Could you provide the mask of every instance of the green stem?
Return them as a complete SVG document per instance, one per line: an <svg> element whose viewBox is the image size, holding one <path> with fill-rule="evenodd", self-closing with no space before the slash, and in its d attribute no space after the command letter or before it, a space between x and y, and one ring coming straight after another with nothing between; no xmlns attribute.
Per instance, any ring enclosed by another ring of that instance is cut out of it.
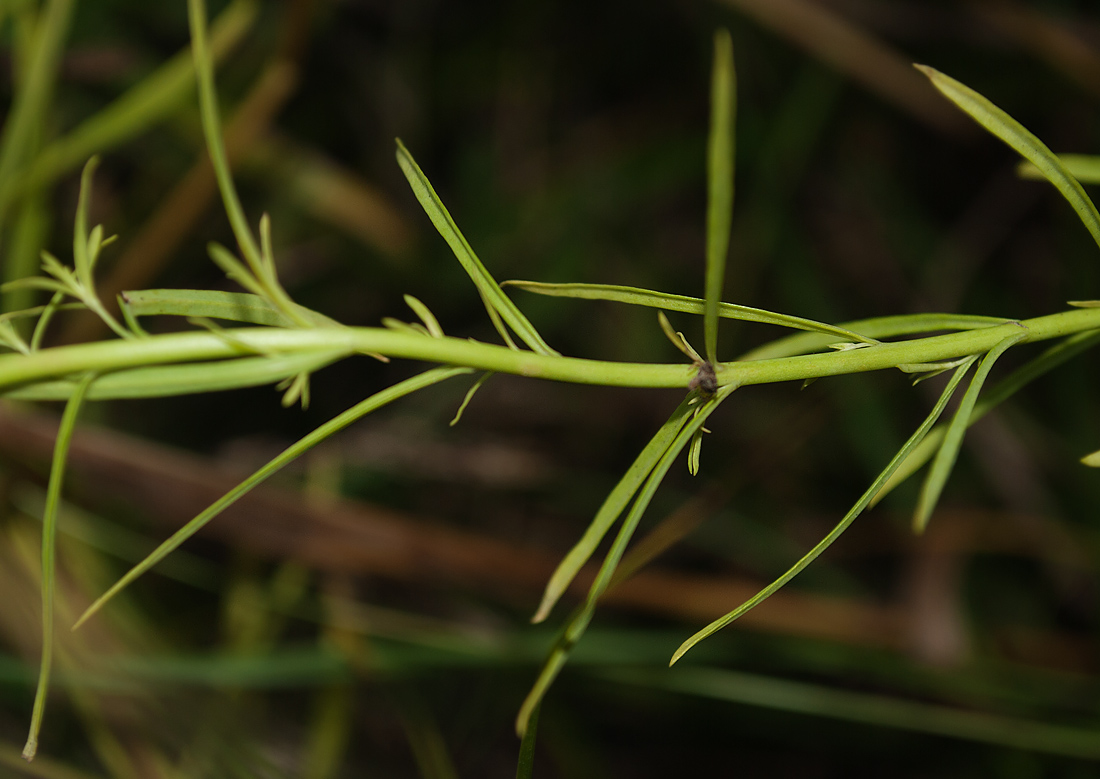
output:
<svg viewBox="0 0 1100 779"><path fill-rule="evenodd" d="M125 341L109 341L54 348L27 355L0 356L0 392L18 386L90 371L102 373L149 365L159 365L275 353L290 354L322 350L375 353L388 356L575 383L646 387L687 387L696 370L689 364L648 364L609 362L520 352L503 347L455 338L435 338L377 328L319 328L304 330L241 328L233 330L233 342L207 332L172 334ZM1042 341L1100 328L1100 307L1066 311L1021 322L842 351L719 365L717 371L718 384L740 386L789 381L885 369L906 363L939 362L988 351L1024 326L1027 330L1026 342Z"/></svg>

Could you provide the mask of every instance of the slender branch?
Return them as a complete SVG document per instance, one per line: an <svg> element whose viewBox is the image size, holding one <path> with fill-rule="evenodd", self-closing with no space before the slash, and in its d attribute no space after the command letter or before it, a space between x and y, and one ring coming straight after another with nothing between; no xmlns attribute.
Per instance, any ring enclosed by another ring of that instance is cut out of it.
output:
<svg viewBox="0 0 1100 779"><path fill-rule="evenodd" d="M505 347L454 338L436 338L378 328L319 328L304 330L265 328L234 328L232 341L205 331L59 347L27 355L15 354L0 357L0 391L90 371L105 373L139 367L270 354L288 355L314 351L362 352L566 382L639 387L687 387L695 372L694 365L608 362L514 351ZM1028 330L1027 343L1046 340L1100 328L1100 308L1082 308L998 326L871 346L862 349L761 360L724 363L717 367L718 384L740 386L788 381L886 369L907 363L939 362L988 351L1024 325Z"/></svg>

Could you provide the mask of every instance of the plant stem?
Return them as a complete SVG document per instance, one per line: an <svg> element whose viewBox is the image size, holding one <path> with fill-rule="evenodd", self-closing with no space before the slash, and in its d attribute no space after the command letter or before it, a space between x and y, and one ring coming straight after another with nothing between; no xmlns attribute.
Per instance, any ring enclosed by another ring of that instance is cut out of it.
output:
<svg viewBox="0 0 1100 779"><path fill-rule="evenodd" d="M107 341L42 350L29 355L0 356L0 390L89 371L103 373L150 365L181 363L248 356L342 350L383 354L387 356L574 383L645 387L687 387L695 372L694 365L610 362L546 355L455 338L437 338L379 328L318 328L306 330L266 328L234 328L232 341L210 332L171 334L141 339ZM887 369L900 364L946 361L987 351L1023 327L1027 329L1026 342L1038 342L1100 328L1100 308L1082 308L1008 324L850 350L773 359L723 363L716 368L719 386L743 386Z"/></svg>

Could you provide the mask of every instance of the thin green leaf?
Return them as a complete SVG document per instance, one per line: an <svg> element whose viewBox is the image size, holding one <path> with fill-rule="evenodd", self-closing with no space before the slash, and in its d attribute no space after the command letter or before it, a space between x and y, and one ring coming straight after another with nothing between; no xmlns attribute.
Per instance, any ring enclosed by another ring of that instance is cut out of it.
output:
<svg viewBox="0 0 1100 779"><path fill-rule="evenodd" d="M35 325L32 335L30 346L31 351L36 351L39 349L47 328L55 313L59 308L63 308L61 301L65 298L65 293L61 291L56 291L51 298L49 302L43 309L41 315Z"/></svg>
<svg viewBox="0 0 1100 779"><path fill-rule="evenodd" d="M705 302L698 298L670 294L626 286L577 283L563 283L559 284L517 280L503 282L503 286L512 286L541 295L620 302L666 310L697 314L705 314ZM838 337L858 342L874 344L879 341L851 330L807 319L729 303L719 302L717 314L721 317L775 325L826 334L834 338ZM1006 320L993 320L1000 324Z"/></svg>
<svg viewBox="0 0 1100 779"><path fill-rule="evenodd" d="M89 390L88 400L98 400L165 397L212 392L273 384L303 372L313 372L348 356L346 349L320 352L254 357L166 366L153 366L115 372L101 377ZM32 384L2 393L5 398L24 400L65 400L72 395L77 383L72 381L52 381Z"/></svg>
<svg viewBox="0 0 1100 779"><path fill-rule="evenodd" d="M993 317L930 313L932 314L901 315L875 318L843 323L838 326L859 334L865 339L883 338L941 331L962 331L979 329L1006 324L1012 320ZM738 357L740 361L774 359L816 352L828 347L830 340L822 333L806 332L783 337L754 348Z"/></svg>
<svg viewBox="0 0 1100 779"><path fill-rule="evenodd" d="M546 619L553 607L580 570L594 552L603 538L665 453L687 421L693 409L686 398L646 445L623 477L607 497L581 538L562 560L548 582L541 602L531 622L537 623Z"/></svg>
<svg viewBox="0 0 1100 779"><path fill-rule="evenodd" d="M445 335L437 319L427 307L418 299L411 295L406 294L404 297L405 302L417 315L420 318L428 332L432 337L441 338Z"/></svg>
<svg viewBox="0 0 1100 779"><path fill-rule="evenodd" d="M189 24L192 41L192 52L198 83L200 110L205 139L226 212L241 251L250 269L259 277L263 276L260 250L250 229L234 185L223 140L214 81L213 57L208 45L205 3L201 0L188 0Z"/></svg>
<svg viewBox="0 0 1100 779"><path fill-rule="evenodd" d="M715 34L711 94L711 117L707 162L708 190L704 331L705 352L710 363L717 364L718 305L721 300L730 236L734 196L736 85L731 36L727 29Z"/></svg>
<svg viewBox="0 0 1100 779"><path fill-rule="evenodd" d="M658 319L661 329L672 344L696 364L703 364L703 359L698 353L690 344L682 333L675 330L663 312L658 312Z"/></svg>
<svg viewBox="0 0 1100 779"><path fill-rule="evenodd" d="M92 259L89 255L88 213L90 206L92 184L95 170L99 163L99 157L93 156L86 164L82 172L75 221L75 226L73 240L73 251L76 277L80 283L90 290L94 288L92 273Z"/></svg>
<svg viewBox="0 0 1100 779"><path fill-rule="evenodd" d="M507 324L534 352L553 356L559 354L547 345L528 320L505 294L475 254L428 180L400 139L397 139L397 160L415 195L439 233L446 241L490 308L496 310Z"/></svg>
<svg viewBox="0 0 1100 779"><path fill-rule="evenodd" d="M1024 329L1016 336L1004 339L984 356L953 417L945 432L943 442L938 451L923 486L913 520L914 531L920 534L924 531L954 465L981 389L996 360L1008 349L1028 336Z"/></svg>
<svg viewBox="0 0 1100 779"><path fill-rule="evenodd" d="M990 388L976 405L968 420L971 425L1023 387L1084 351L1100 344L1100 331L1078 333L1061 341L1018 368ZM945 425L939 425L931 431L894 473L871 502L872 507L899 485L915 473L933 457L942 444L945 431Z"/></svg>
<svg viewBox="0 0 1100 779"><path fill-rule="evenodd" d="M1100 244L1100 214L1080 184L1063 163L1045 144L1013 118L980 94L959 82L928 66L916 65L931 81L936 88L976 121L1030 162L1057 188L1074 209L1099 246Z"/></svg>
<svg viewBox="0 0 1100 779"><path fill-rule="evenodd" d="M467 392L454 417L450 422L448 426L454 426L458 424L464 411L471 401L474 395L489 378L494 375L494 372L489 371L484 373L471 387Z"/></svg>
<svg viewBox="0 0 1100 779"><path fill-rule="evenodd" d="M619 563L646 509L675 459L722 401L733 392L734 387L726 387L704 404L687 423L679 427L672 442L662 452L648 475L606 556L590 588L584 603L572 614L546 660L534 685L520 708L516 722L517 735L524 735L532 713L540 704L550 686L560 672L573 648L583 635L591 621L599 599L612 582Z"/></svg>
<svg viewBox="0 0 1100 779"><path fill-rule="evenodd" d="M1083 184L1100 184L1100 156L1076 154L1057 154L1058 158L1069 173L1079 182ZM1048 177L1036 166L1027 160L1022 160L1017 167L1017 173L1022 179L1041 180Z"/></svg>
<svg viewBox="0 0 1100 779"><path fill-rule="evenodd" d="M1081 458L1081 462L1085 465L1091 467L1100 467L1100 450L1099 450Z"/></svg>
<svg viewBox="0 0 1100 779"><path fill-rule="evenodd" d="M698 475L700 468L700 464L702 441L704 432L701 428L696 433L691 440L689 448L688 463L689 473L693 476Z"/></svg>
<svg viewBox="0 0 1100 779"><path fill-rule="evenodd" d="M864 494L834 528L790 569L750 599L722 617L714 621L682 643L670 660L670 667L699 642L727 626L772 595L802 571L830 546L841 535L869 504L872 498L900 464L920 442L939 418L959 383L976 360L975 356L958 368L946 386L934 408L906 443L902 446Z"/></svg>
<svg viewBox="0 0 1100 779"><path fill-rule="evenodd" d="M255 294L208 290L166 289L151 289L123 292L125 299L134 316L166 315L206 317L262 325L282 327L295 327L296 323L263 297ZM318 312L295 304L299 314L314 325L322 327L341 327L340 323Z"/></svg>
<svg viewBox="0 0 1100 779"><path fill-rule="evenodd" d="M23 750L24 759L31 761L37 752L38 738L44 713L51 673L54 638L54 603L57 527L62 485L69 447L78 415L89 387L95 378L94 374L88 374L81 379L67 404L62 416L55 443L43 519L42 542L42 578L41 582L43 637L39 678L32 713L28 737Z"/></svg>
<svg viewBox="0 0 1100 779"><path fill-rule="evenodd" d="M375 410L411 393L455 376L468 373L472 370L461 366L432 369L394 385L367 398L316 429L289 447L235 487L189 522L164 542L152 553L120 579L88 608L73 626L74 631L123 589L169 554L215 517L284 466L335 433Z"/></svg>

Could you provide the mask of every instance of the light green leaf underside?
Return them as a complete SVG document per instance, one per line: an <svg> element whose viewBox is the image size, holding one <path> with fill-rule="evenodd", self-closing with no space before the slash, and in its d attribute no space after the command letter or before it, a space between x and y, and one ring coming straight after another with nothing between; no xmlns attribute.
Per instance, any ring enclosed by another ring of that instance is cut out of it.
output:
<svg viewBox="0 0 1100 779"><path fill-rule="evenodd" d="M979 401L970 416L969 424L973 424L998 405L1008 399L1020 389L1084 351L1100 344L1100 331L1075 334L1047 349L1039 355L1018 368L991 387ZM942 444L946 429L944 425L939 425L931 431L887 481L872 501L872 507L899 485L915 473L933 457Z"/></svg>
<svg viewBox="0 0 1100 779"><path fill-rule="evenodd" d="M955 463L967 428L980 392L989 373L996 361L1007 349L1026 338L1026 330L1015 336L1004 340L985 354L952 419L945 431L943 440L924 483L913 518L914 530L919 533L924 531Z"/></svg>
<svg viewBox="0 0 1100 779"><path fill-rule="evenodd" d="M698 298L670 294L626 286L577 283L546 283L517 280L511 280L503 283L534 293L551 296L620 302L665 310L697 314L705 314L705 302ZM807 319L729 303L719 302L717 314L721 317L756 322L815 332L850 341L875 344L877 340L847 329Z"/></svg>
<svg viewBox="0 0 1100 779"><path fill-rule="evenodd" d="M1100 184L1100 156L1076 154L1057 154L1058 158L1069 173L1082 184ZM1045 174L1031 162L1024 160L1017 165L1017 174L1022 178L1034 180L1041 180L1046 179Z"/></svg>
<svg viewBox="0 0 1100 779"><path fill-rule="evenodd" d="M166 397L274 384L302 373L311 373L348 356L347 349L310 353L264 356L177 365L147 367L118 372L100 377L88 392L88 399L97 400ZM79 382L73 381L55 381L38 383L3 393L1 397L23 400L65 400L71 396Z"/></svg>
<svg viewBox="0 0 1100 779"><path fill-rule="evenodd" d="M423 172L402 142L397 139L397 160L415 195L439 233L446 241L484 299L491 315L495 312L534 352L547 355L559 354L547 345L535 329L514 303L507 297L476 255ZM501 334L508 341L506 334Z"/></svg>
<svg viewBox="0 0 1100 779"><path fill-rule="evenodd" d="M432 369L399 383L371 396L309 433L251 475L190 521L120 579L91 605L74 625L74 630L94 614L123 589L151 568L228 507L280 469L327 438L375 410L406 395L458 375L469 373L472 369L461 367L449 367Z"/></svg>
<svg viewBox="0 0 1100 779"><path fill-rule="evenodd" d="M943 411L959 383L972 364L976 361L976 357L956 369L934 408L910 438L899 450L873 483L852 508L828 534L793 566L781 576L737 608L711 623L683 642L670 659L670 665L675 664L684 654L701 641L725 627L764 601L786 584L811 563L835 541L862 512L869 504L872 498L900 464L920 442L933 426Z"/></svg>
<svg viewBox="0 0 1100 779"><path fill-rule="evenodd" d="M299 326L268 301L256 294L205 290L173 289L151 289L123 292L123 298L135 316L169 315L213 318L267 326L294 327ZM293 303L300 315L314 325L322 327L340 327L340 323L324 315Z"/></svg>
<svg viewBox="0 0 1100 779"><path fill-rule="evenodd" d="M572 614L546 660L535 683L521 707L516 720L517 735L523 736L533 711L538 707L550 686L567 660L572 649L583 635L592 619L599 599L613 581L616 569L645 511L672 464L720 403L732 393L733 387L726 387L700 407L697 412L688 410L689 397L674 413L670 422L675 425L676 431L671 441L657 457L601 566L583 604ZM689 420L682 420L694 413Z"/></svg>
<svg viewBox="0 0 1100 779"><path fill-rule="evenodd" d="M736 89L732 43L728 30L721 30L715 34L711 94L711 119L708 143L707 168L708 192L706 223L706 254L704 330L704 349L707 361L717 365L718 306L721 300L729 245L734 196Z"/></svg>
<svg viewBox="0 0 1100 779"><path fill-rule="evenodd" d="M999 138L1034 165L1038 171L1057 188L1074 209L1099 246L1100 244L1100 214L1080 184L1065 165L1045 144L1013 118L982 95L948 76L930 67L917 65L939 91L990 132Z"/></svg>

